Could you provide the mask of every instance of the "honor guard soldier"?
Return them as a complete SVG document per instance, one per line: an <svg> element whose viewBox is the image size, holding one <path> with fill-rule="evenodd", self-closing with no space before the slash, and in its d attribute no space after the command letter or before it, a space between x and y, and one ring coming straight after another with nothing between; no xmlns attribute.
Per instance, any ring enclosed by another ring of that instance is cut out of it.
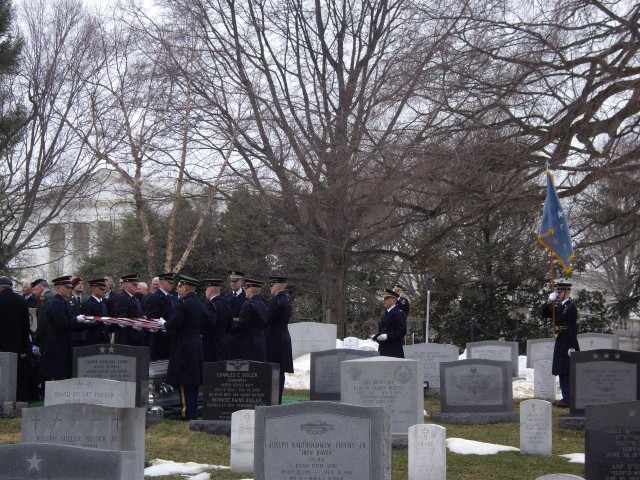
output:
<svg viewBox="0 0 640 480"><path fill-rule="evenodd" d="M228 359L228 352L227 331L230 327L232 320L232 315L230 307L227 302L220 294L223 279L219 278L206 279L202 282L206 289L205 292L206 300L205 305L213 322L206 327L203 333L203 358L204 362L208 362L223 361Z"/></svg>
<svg viewBox="0 0 640 480"><path fill-rule="evenodd" d="M577 310L570 298L572 284L567 282L558 282L555 287L555 291L550 294L547 303L543 306L542 318L555 318L554 333L556 337L554 347L552 370L552 374L558 376L563 399L553 404L558 407L566 408L570 407L570 357L573 352L580 350L577 338L578 331L577 320Z"/></svg>
<svg viewBox="0 0 640 480"><path fill-rule="evenodd" d="M148 318L157 319L161 318L166 320L170 318L174 302L177 301L175 297L171 295L175 275L172 271L158 275L158 289L148 297L146 304L145 314ZM149 335L150 358L153 362L155 360L168 359L170 356L171 340L169 334L165 331L158 331Z"/></svg>
<svg viewBox="0 0 640 480"><path fill-rule="evenodd" d="M85 316L108 317L108 309L103 299L106 288L106 282L105 278L100 278L89 280L89 284L91 295L81 303L80 313ZM107 325L101 322L94 322L96 323L86 325L86 345L92 345L109 343L109 335L107 331Z"/></svg>
<svg viewBox="0 0 640 480"><path fill-rule="evenodd" d="M237 359L267 362L265 329L267 325L267 306L260 297L262 285L262 280L245 278L246 292L246 299L241 308L239 317L237 321L233 321L232 328L238 349L233 357L234 352L230 352L230 360Z"/></svg>
<svg viewBox="0 0 640 480"><path fill-rule="evenodd" d="M244 273L239 271L229 271L228 274L231 291L224 296L225 299L230 307L232 314L232 324L227 332L229 359L233 359L240 358L241 347L239 344L240 339L233 330L233 324L238 323L241 308L246 298L246 294L243 288L244 282Z"/></svg>
<svg viewBox="0 0 640 480"><path fill-rule="evenodd" d="M40 278L35 280L31 283L33 291L33 295L35 295L38 300L38 306L36 312L37 323L35 339L35 343L38 347L42 347L46 337L46 329L44 326L44 313L47 303L55 297L55 293L50 290L47 280Z"/></svg>
<svg viewBox="0 0 640 480"><path fill-rule="evenodd" d="M123 291L116 298L114 304L114 316L120 318L129 318L138 319L143 317L143 314L140 302L135 296L139 279L138 274L131 274L120 277ZM116 343L125 345L136 346L147 346L147 331L142 331L141 327L127 327L120 328L116 335Z"/></svg>
<svg viewBox="0 0 640 480"><path fill-rule="evenodd" d="M378 333L372 339L379 343L379 355L391 357L404 358L403 344L403 340L407 332L407 318L405 314L396 304L399 294L391 289L385 289L383 293L383 303L385 311L379 323Z"/></svg>
<svg viewBox="0 0 640 480"><path fill-rule="evenodd" d="M72 333L77 323L86 323L83 314L73 318L68 299L72 292L71 275L54 278L53 283L56 294L48 303L43 313L44 327L46 331L45 342L41 349L40 375L48 380L57 380L71 378L72 368Z"/></svg>
<svg viewBox="0 0 640 480"><path fill-rule="evenodd" d="M409 316L410 307L410 303L408 299L402 295L404 290L404 286L398 283L396 283L393 288L393 291L399 295L396 301L396 305L404 312L407 317Z"/></svg>
<svg viewBox="0 0 640 480"><path fill-rule="evenodd" d="M180 275L177 287L179 298L175 303L171 316L168 320L162 319L157 320L159 325L164 325L166 329L171 335L171 351L167 373L167 382L178 387L181 399L182 409L181 415L176 419L185 420L197 420L199 386L202 381L202 331L206 324L211 321L206 308L198 298L195 291L199 281L194 278L184 275Z"/></svg>
<svg viewBox="0 0 640 480"><path fill-rule="evenodd" d="M266 333L267 351L267 362L280 364L279 393L279 402L281 405L285 379L285 372L293 373L292 343L288 327L291 316L291 307L289 299L285 292L287 278L280 276L269 276L271 287L270 292L273 296L268 306L268 312Z"/></svg>

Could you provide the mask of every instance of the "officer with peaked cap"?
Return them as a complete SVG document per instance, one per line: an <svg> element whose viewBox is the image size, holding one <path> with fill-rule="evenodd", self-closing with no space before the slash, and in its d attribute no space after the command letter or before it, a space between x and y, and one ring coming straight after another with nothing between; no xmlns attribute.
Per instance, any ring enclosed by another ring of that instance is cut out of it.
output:
<svg viewBox="0 0 640 480"><path fill-rule="evenodd" d="M207 326L203 332L203 356L204 362L223 361L229 359L228 350L227 331L230 327L232 320L232 316L231 309L227 302L220 294L223 279L219 278L211 278L201 281L206 288L205 292L206 300L205 305L213 322Z"/></svg>
<svg viewBox="0 0 640 480"><path fill-rule="evenodd" d="M260 296L262 285L262 280L245 278L246 292L246 299L241 308L239 317L237 321L234 319L232 326L232 331L236 340L237 350L230 352L230 359L238 359L258 361L263 362L267 362L265 329L267 325L267 319L268 313L266 305Z"/></svg>
<svg viewBox="0 0 640 480"><path fill-rule="evenodd" d="M109 317L107 306L103 299L106 288L106 282L105 278L99 278L88 281L91 295L82 302L80 309L80 313L86 316ZM107 325L101 322L94 322L96 323L86 325L86 345L94 345L98 344L109 343L109 335L107 331Z"/></svg>
<svg viewBox="0 0 640 480"><path fill-rule="evenodd" d="M404 338L407 332L407 317L396 304L399 294L391 289L385 289L383 292L383 303L385 311L379 323L378 333L372 339L379 343L379 355L391 357L404 358L403 343Z"/></svg>
<svg viewBox="0 0 640 480"><path fill-rule="evenodd" d="M410 309L410 303L408 299L402 295L404 290L404 286L400 283L396 283L393 288L393 291L399 295L396 303L398 306L405 314L408 317Z"/></svg>
<svg viewBox="0 0 640 480"><path fill-rule="evenodd" d="M171 316L168 320L158 318L158 324L163 325L171 335L171 351L167 373L167 382L178 387L182 406L181 415L176 419L185 420L197 420L199 386L202 382L203 359L202 354L202 330L211 320L206 308L198 298L195 292L199 281L194 278L180 274L177 286L179 298L175 303Z"/></svg>
<svg viewBox="0 0 640 480"><path fill-rule="evenodd" d="M563 399L553 404L558 407L566 408L570 407L570 357L573 352L580 350L577 337L578 332L577 319L577 310L570 298L572 284L565 281L556 283L554 292L552 292L543 308L542 314L543 318L553 318L555 309L555 338L552 368L552 374L558 376Z"/></svg>
<svg viewBox="0 0 640 480"><path fill-rule="evenodd" d="M233 329L233 325L239 321L240 312L241 308L247 297L244 289L242 288L244 284L244 273L236 270L228 271L229 281L231 291L224 296L224 297L231 309L233 321L227 333L229 355L229 359L240 358L241 352L240 338Z"/></svg>
<svg viewBox="0 0 640 480"><path fill-rule="evenodd" d="M169 272L158 275L158 289L147 298L145 314L148 318L154 319L158 319L162 318L166 320L170 318L174 302L178 299L171 294L175 273ZM161 330L156 332L151 333L149 337L150 359L153 360L167 359L170 357L171 341L170 334Z"/></svg>
<svg viewBox="0 0 640 480"><path fill-rule="evenodd" d="M279 403L282 403L282 396L284 388L285 376L285 372L294 373L292 353L292 344L288 326L291 316L291 307L289 299L285 292L287 278L282 276L269 276L271 287L270 292L273 296L268 306L268 320L266 332L267 352L267 361L271 363L280 364L279 392Z"/></svg>
<svg viewBox="0 0 640 480"><path fill-rule="evenodd" d="M122 284L122 291L116 298L114 304L114 316L120 318L127 318L138 319L143 317L143 313L141 305L139 301L135 296L139 279L138 274L131 274L120 277ZM117 333L116 337L117 339L116 343L133 346L147 346L147 341L148 332L139 327L121 327Z"/></svg>

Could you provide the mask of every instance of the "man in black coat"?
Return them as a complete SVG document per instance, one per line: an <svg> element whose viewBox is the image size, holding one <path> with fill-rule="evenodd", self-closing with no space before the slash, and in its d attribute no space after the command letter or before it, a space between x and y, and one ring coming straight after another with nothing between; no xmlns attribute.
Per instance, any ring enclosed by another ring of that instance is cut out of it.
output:
<svg viewBox="0 0 640 480"><path fill-rule="evenodd" d="M282 398L285 380L285 372L294 373L292 353L292 346L290 334L288 330L288 326L291 316L291 307L289 299L285 292L287 278L280 276L270 276L271 289L270 291L273 297L268 306L268 321L266 331L267 353L267 361L271 363L276 363L280 365L279 391L279 403L282 403Z"/></svg>
<svg viewBox="0 0 640 480"><path fill-rule="evenodd" d="M175 297L171 295L175 275L172 271L158 275L159 288L147 297L145 313L146 317L153 319L162 319L167 320L170 318ZM155 360L168 359L170 356L171 340L170 335L165 331L160 330L149 334L150 360Z"/></svg>
<svg viewBox="0 0 640 480"><path fill-rule="evenodd" d="M129 318L138 319L143 317L141 305L138 299L134 296L136 292L139 279L138 274L129 274L121 277L123 291L116 297L114 305L114 316L120 318ZM117 339L115 343L133 346L147 346L147 332L138 327L122 327L117 333Z"/></svg>
<svg viewBox="0 0 640 480"><path fill-rule="evenodd" d="M407 332L407 319L405 313L395 304L400 294L390 289L385 289L383 293L383 303L385 310L382 318L379 323L378 333L372 339L379 343L379 352L381 356L404 358L403 343L404 338Z"/></svg>
<svg viewBox="0 0 640 480"><path fill-rule="evenodd" d="M244 289L242 288L244 284L244 273L239 271L228 271L231 291L224 296L232 312L232 322L227 333L229 359L233 359L240 358L241 354L242 346L240 345L241 339L237 332L233 330L233 324L239 321L240 313L243 304L247 297Z"/></svg>
<svg viewBox="0 0 640 480"><path fill-rule="evenodd" d="M396 305L404 312L407 317L409 316L410 307L410 303L408 299L402 295L404 290L404 286L399 283L396 283L393 288L393 291L399 295L396 301Z"/></svg>
<svg viewBox="0 0 640 480"><path fill-rule="evenodd" d="M238 359L258 361L263 362L267 362L265 329L267 325L268 310L266 305L260 297L262 284L262 280L252 279L245 279L246 291L246 299L241 308L238 320L234 320L231 329L234 334L234 338L237 342L237 350L234 352L230 352L230 359Z"/></svg>
<svg viewBox="0 0 640 480"><path fill-rule="evenodd" d="M211 318L211 322L203 331L203 358L204 362L226 361L229 357L227 337L226 333L229 328L232 321L232 316L231 309L227 302L220 294L222 284L223 280L219 278L204 279L202 284L206 287L205 294L207 300L205 304Z"/></svg>
<svg viewBox="0 0 640 480"><path fill-rule="evenodd" d="M201 333L205 325L211 321L206 308L194 293L199 280L184 275L180 275L177 287L179 298L175 303L171 316L168 320L162 319L157 320L159 325L164 325L167 331L171 333L172 342L171 351L167 373L167 382L178 387L182 405L181 420L197 420L199 386L202 381L202 344Z"/></svg>
<svg viewBox="0 0 640 480"><path fill-rule="evenodd" d="M566 408L570 407L570 356L575 351L579 351L579 346L577 338L578 331L577 322L577 310L570 298L572 284L567 282L558 282L554 292L550 294L549 298L543 308L542 314L543 318L555 318L554 333L556 337L554 348L552 368L552 374L558 376L563 399L553 404L558 407Z"/></svg>
<svg viewBox="0 0 640 480"><path fill-rule="evenodd" d="M104 278L94 279L89 281L91 295L81 303L80 314L87 316L109 317L108 310L103 298L106 287L106 282ZM96 322L85 326L86 332L85 339L86 345L94 345L98 344L109 343L109 335L107 331L107 326L101 322Z"/></svg>
<svg viewBox="0 0 640 480"><path fill-rule="evenodd" d="M43 312L43 319L47 334L41 352L40 375L47 380L58 380L71 378L72 368L72 332L78 323L85 323L84 315L73 317L68 299L72 291L71 275L54 278L53 283L56 294L46 305Z"/></svg>
<svg viewBox="0 0 640 480"><path fill-rule="evenodd" d="M29 343L29 315L27 303L21 296L13 291L13 282L5 275L0 278L0 309L2 321L0 325L1 332L0 337L0 352L13 352L19 355L27 354L30 350Z"/></svg>
<svg viewBox="0 0 640 480"><path fill-rule="evenodd" d="M22 284L21 292L24 299L27 303L28 308L32 308L37 309L38 305L38 299L33 293L33 288L30 282L25 281Z"/></svg>

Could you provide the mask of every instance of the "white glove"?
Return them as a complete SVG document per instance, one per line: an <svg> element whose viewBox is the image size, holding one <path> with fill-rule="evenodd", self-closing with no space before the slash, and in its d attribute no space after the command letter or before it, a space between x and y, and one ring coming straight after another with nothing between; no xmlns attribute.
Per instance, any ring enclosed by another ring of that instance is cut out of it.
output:
<svg viewBox="0 0 640 480"><path fill-rule="evenodd" d="M387 334L380 334L379 336L378 334L377 340L378 342L382 341L386 341L387 337L388 337Z"/></svg>
<svg viewBox="0 0 640 480"><path fill-rule="evenodd" d="M549 301L555 301L557 299L558 295L558 293L556 292L552 292L549 296Z"/></svg>
<svg viewBox="0 0 640 480"><path fill-rule="evenodd" d="M34 345L33 347L32 345L32 353L35 357L40 358L41 354L40 353L39 347Z"/></svg>
<svg viewBox="0 0 640 480"><path fill-rule="evenodd" d="M570 348L567 353L570 358L571 356L576 350L574 348Z"/></svg>
<svg viewBox="0 0 640 480"><path fill-rule="evenodd" d="M76 317L76 321L79 323L84 323L86 319L84 315L79 315Z"/></svg>
<svg viewBox="0 0 640 480"><path fill-rule="evenodd" d="M142 329L142 327L138 325L134 325L133 328L134 330L141 331Z"/></svg>
<svg viewBox="0 0 640 480"><path fill-rule="evenodd" d="M165 325L166 321L164 318L160 317L160 318L156 320L156 323L161 327L163 327Z"/></svg>

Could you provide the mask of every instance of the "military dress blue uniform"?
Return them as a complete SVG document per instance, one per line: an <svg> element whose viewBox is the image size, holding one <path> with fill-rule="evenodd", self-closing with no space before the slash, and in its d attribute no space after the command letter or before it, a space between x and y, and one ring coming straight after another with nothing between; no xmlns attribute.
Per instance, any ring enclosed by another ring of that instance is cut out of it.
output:
<svg viewBox="0 0 640 480"><path fill-rule="evenodd" d="M281 404L284 386L285 376L285 372L294 373L293 363L291 338L288 330L288 326L291 316L291 307L289 299L285 292L278 292L270 302L268 306L268 320L266 332L267 352L267 361L271 363L275 363L280 365L279 398Z"/></svg>
<svg viewBox="0 0 640 480"><path fill-rule="evenodd" d="M71 305L63 296L56 294L46 305L42 312L43 320L43 325L46 330L46 335L41 350L42 354L39 373L43 378L59 380L71 378L72 372L72 356L73 350L72 335L77 322L72 315Z"/></svg>
<svg viewBox="0 0 640 480"><path fill-rule="evenodd" d="M373 338L375 339L382 334L387 334L387 339L379 343L379 352L381 356L404 358L403 344L403 340L407 332L407 321L406 316L396 304L390 310L386 311L379 323L379 327L378 334Z"/></svg>
<svg viewBox="0 0 640 480"><path fill-rule="evenodd" d="M227 332L232 321L232 314L231 309L227 302L222 296L216 295L206 302L205 305L213 322L207 327L203 333L203 354L205 362L223 361L229 359L229 354Z"/></svg>
<svg viewBox="0 0 640 480"><path fill-rule="evenodd" d="M139 318L143 317L141 305L138 299L134 296L123 290L117 297L114 304L114 316L121 318ZM117 331L117 339L116 343L125 345L136 346L147 346L147 331L137 330L132 327L125 327Z"/></svg>
<svg viewBox="0 0 640 480"><path fill-rule="evenodd" d="M265 329L267 325L268 310L266 305L258 294L253 297L245 300L241 308L238 321L233 321L232 330L236 347L232 352L230 347L230 360L239 359L266 362L267 360Z"/></svg>
<svg viewBox="0 0 640 480"><path fill-rule="evenodd" d="M177 301L175 297L159 289L149 296L146 303L145 315L149 318L154 319L164 318L166 321L170 318L174 302ZM149 335L150 359L151 361L170 358L171 340L169 333L162 331L158 331Z"/></svg>
<svg viewBox="0 0 640 480"><path fill-rule="evenodd" d="M167 373L167 382L179 387L182 404L182 418L186 420L196 419L198 408L198 394L199 386L202 382L202 340L201 336L202 330L211 320L206 308L198 298L195 293L191 292L184 297L176 301L171 315L165 324L165 328L171 335L171 350Z"/></svg>
<svg viewBox="0 0 640 480"><path fill-rule="evenodd" d="M86 345L94 345L98 344L109 343L109 335L107 331L107 325L101 322L97 322L86 326ZM91 295L82 304L80 310L80 314L87 316L96 316L105 317L109 316L107 306L104 301Z"/></svg>
<svg viewBox="0 0 640 480"><path fill-rule="evenodd" d="M229 306L231 311L232 321L229 325L227 332L228 351L229 359L241 358L242 345L241 347L242 339L234 329L233 325L237 323L240 317L240 311L245 301L247 300L245 291L241 289L237 292L230 292L223 297Z"/></svg>

